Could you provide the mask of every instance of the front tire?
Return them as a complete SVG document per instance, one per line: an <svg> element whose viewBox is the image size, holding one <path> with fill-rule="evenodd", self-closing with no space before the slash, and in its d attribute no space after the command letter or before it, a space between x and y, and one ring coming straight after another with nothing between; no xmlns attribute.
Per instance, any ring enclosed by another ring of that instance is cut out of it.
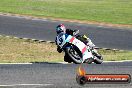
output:
<svg viewBox="0 0 132 88"><path fill-rule="evenodd" d="M73 45L73 46L66 48L66 52L73 61L73 63L77 64L81 64L82 62L82 56L81 52L77 47Z"/></svg>
<svg viewBox="0 0 132 88"><path fill-rule="evenodd" d="M101 54L97 55L95 55L95 58L94 63L99 64L103 63L103 58Z"/></svg>

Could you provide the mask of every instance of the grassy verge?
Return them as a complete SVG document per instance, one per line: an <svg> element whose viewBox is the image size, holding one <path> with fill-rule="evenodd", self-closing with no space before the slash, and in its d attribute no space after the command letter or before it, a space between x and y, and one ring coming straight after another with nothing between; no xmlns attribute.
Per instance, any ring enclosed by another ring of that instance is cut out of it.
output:
<svg viewBox="0 0 132 88"><path fill-rule="evenodd" d="M62 18L66 19L70 19L83 20L97 22L103 22L117 24L127 24L132 25L132 4L131 0L0 0L0 12L11 13L20 14L37 16L44 17Z"/></svg>
<svg viewBox="0 0 132 88"><path fill-rule="evenodd" d="M16 39L11 37L7 38L7 37L0 36L0 63L18 63L35 62L62 62L63 60L63 55L65 54L61 53L61 54L56 51L56 46L55 44L47 43L41 43L28 40ZM110 51L103 50L98 51L103 55L105 61L106 60L132 60L132 51L116 51L108 50Z"/></svg>
<svg viewBox="0 0 132 88"><path fill-rule="evenodd" d="M12 63L20 62L24 63L29 62L58 62L63 61L62 56L63 58L63 54L58 54L58 52L56 52L56 46L53 44L51 44L35 42L28 40L16 39L12 38L0 37L0 62L3 63L9 63L14 62Z"/></svg>
<svg viewBox="0 0 132 88"><path fill-rule="evenodd" d="M100 50L98 51L102 54L105 61L114 61L127 60L132 60L132 51L121 51L107 50Z"/></svg>

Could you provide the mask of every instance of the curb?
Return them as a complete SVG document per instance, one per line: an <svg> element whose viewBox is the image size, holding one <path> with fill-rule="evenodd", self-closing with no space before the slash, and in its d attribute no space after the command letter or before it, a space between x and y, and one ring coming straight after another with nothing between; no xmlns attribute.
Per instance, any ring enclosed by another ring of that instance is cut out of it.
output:
<svg viewBox="0 0 132 88"><path fill-rule="evenodd" d="M43 42L50 43L56 43L52 41L39 40L37 39L26 38L16 37L3 35L0 35L0 37L2 37L13 38L17 39L30 40L36 42L41 42L39 43Z"/></svg>
<svg viewBox="0 0 132 88"><path fill-rule="evenodd" d="M3 36L4 37L11 38L20 39L27 40L31 41L29 40L36 42L43 43L41 42L50 43L54 44L56 42L50 41L40 40L36 39L24 38L15 37L11 36L0 35L2 37ZM123 51L125 50L116 49L104 48L99 47L95 47L95 49L99 49L108 50L119 51Z"/></svg>

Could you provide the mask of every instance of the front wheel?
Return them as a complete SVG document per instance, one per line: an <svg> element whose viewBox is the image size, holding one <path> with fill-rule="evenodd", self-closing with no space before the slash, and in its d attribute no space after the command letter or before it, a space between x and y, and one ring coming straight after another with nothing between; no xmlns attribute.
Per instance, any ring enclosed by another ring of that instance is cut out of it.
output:
<svg viewBox="0 0 132 88"><path fill-rule="evenodd" d="M94 63L99 64L101 64L103 62L103 58L101 54L97 54L99 55L95 55L95 58Z"/></svg>
<svg viewBox="0 0 132 88"><path fill-rule="evenodd" d="M66 48L66 52L70 57L73 61L73 62L77 64L81 64L82 62L82 55L80 51L77 47L73 45L73 46Z"/></svg>

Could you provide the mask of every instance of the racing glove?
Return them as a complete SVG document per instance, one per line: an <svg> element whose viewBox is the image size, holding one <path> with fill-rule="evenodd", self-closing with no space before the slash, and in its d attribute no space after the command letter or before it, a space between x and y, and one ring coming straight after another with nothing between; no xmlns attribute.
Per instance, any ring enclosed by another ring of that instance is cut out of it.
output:
<svg viewBox="0 0 132 88"><path fill-rule="evenodd" d="M79 33L79 30L76 30L66 29L66 33L70 35L75 36Z"/></svg>
<svg viewBox="0 0 132 88"><path fill-rule="evenodd" d="M73 30L73 34L75 37L78 33L79 35L79 30Z"/></svg>
<svg viewBox="0 0 132 88"><path fill-rule="evenodd" d="M58 46L57 45L57 50L60 54L62 51L62 49Z"/></svg>

